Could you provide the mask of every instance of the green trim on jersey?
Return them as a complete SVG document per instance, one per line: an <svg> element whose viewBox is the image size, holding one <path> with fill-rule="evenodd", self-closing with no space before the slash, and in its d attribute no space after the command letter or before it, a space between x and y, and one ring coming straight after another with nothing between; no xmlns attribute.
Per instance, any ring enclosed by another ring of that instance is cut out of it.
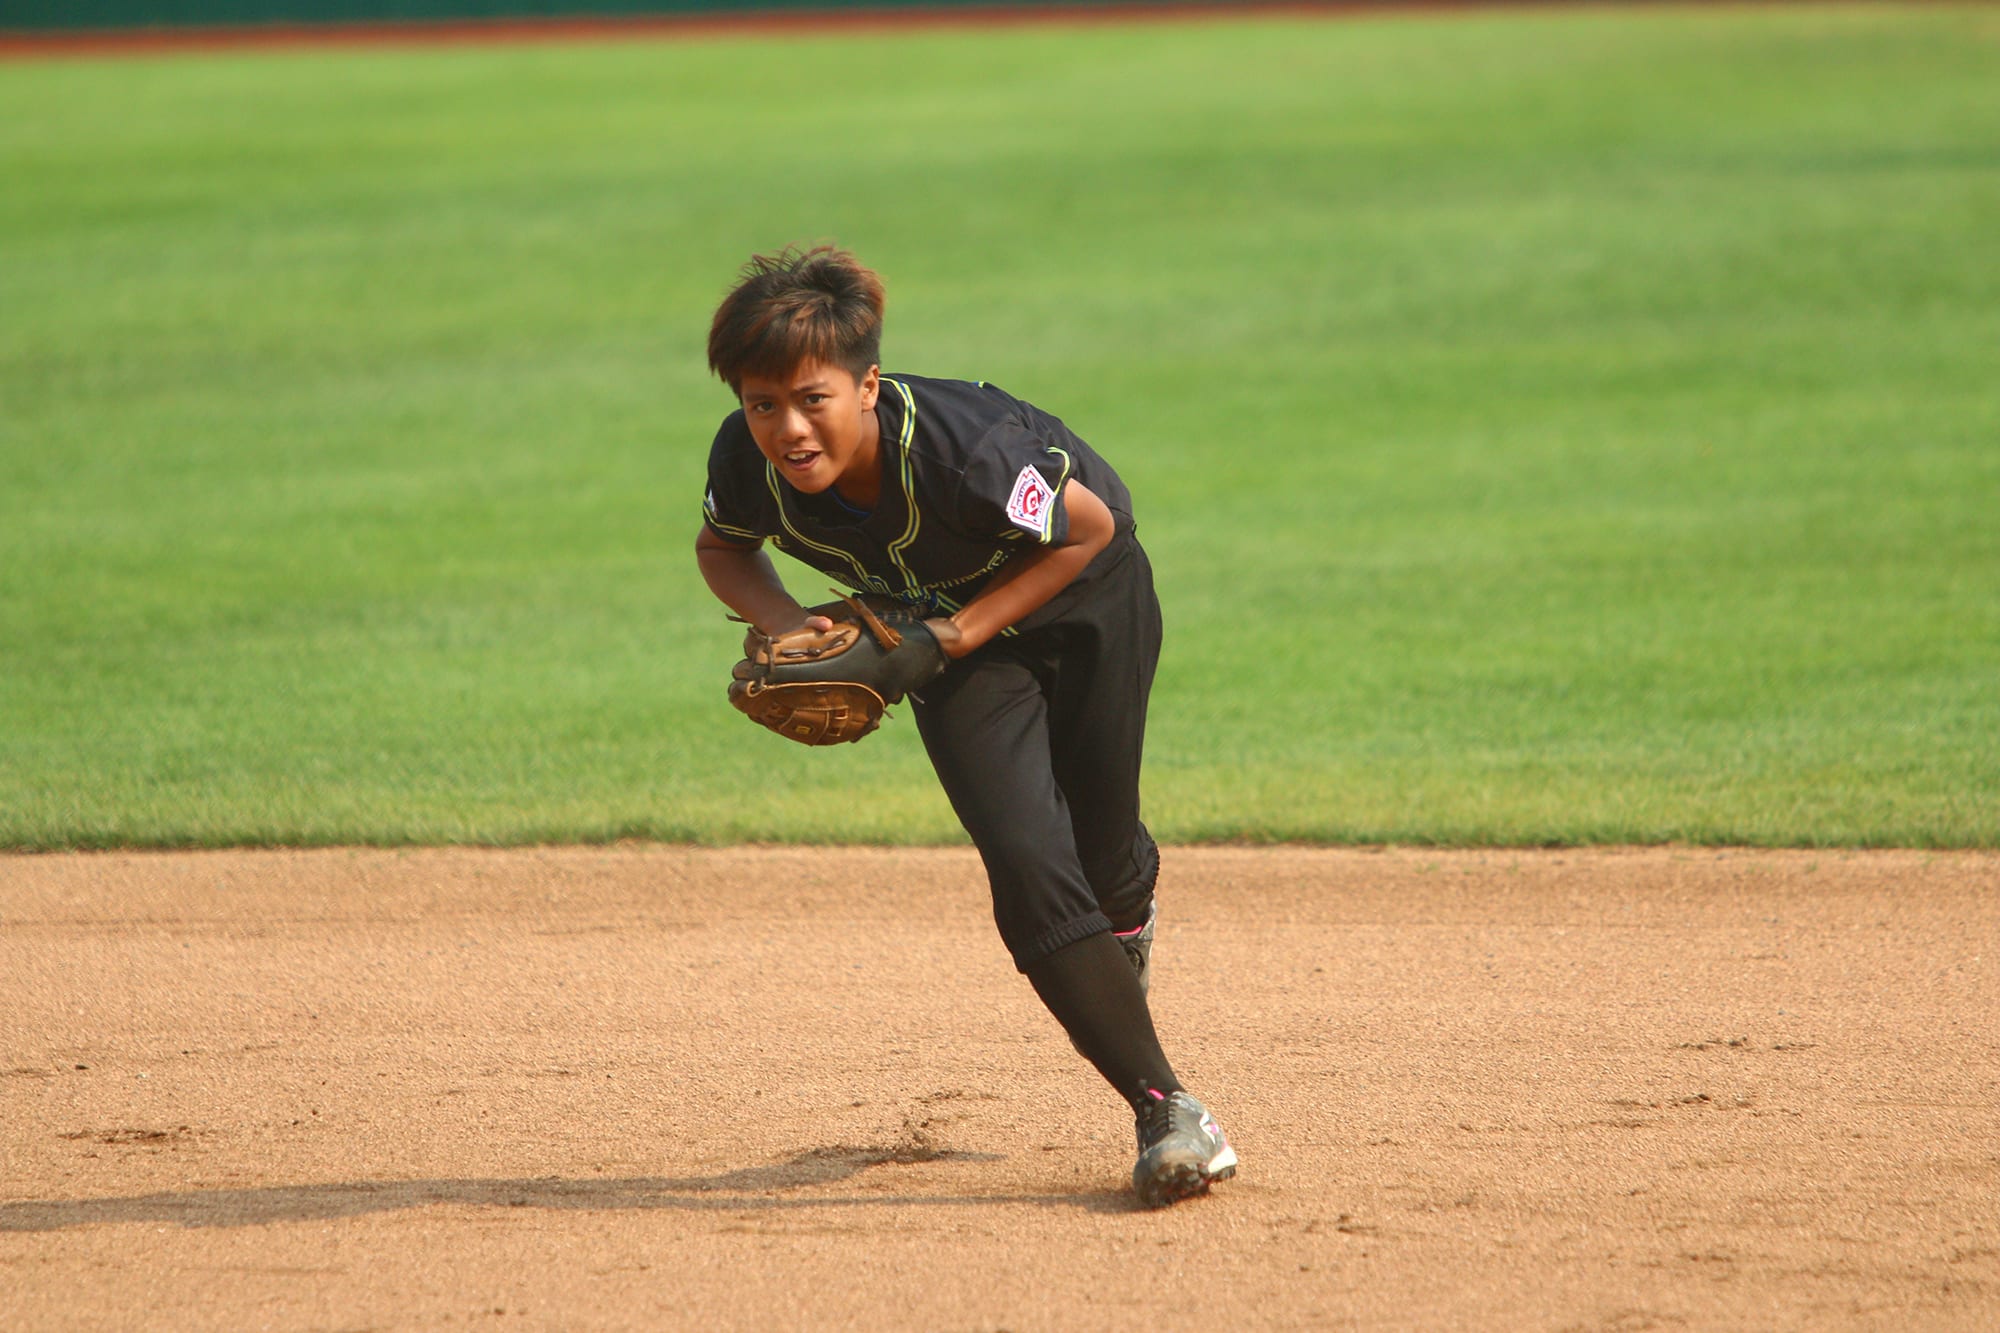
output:
<svg viewBox="0 0 2000 1333"><path fill-rule="evenodd" d="M753 530L730 525L722 522L716 514L713 491L711 488L705 495L703 505L703 516L708 525L723 535L741 540L748 543L759 544L764 540L764 535Z"/></svg>
<svg viewBox="0 0 2000 1333"><path fill-rule="evenodd" d="M1044 447L1048 453L1060 456L1063 462L1062 470L1053 487L1054 494L1051 504L1065 504L1062 493L1073 468L1073 461L1069 452L1053 445L1048 445ZM1037 540L1046 547L1052 539L1054 522L1046 522Z"/></svg>
<svg viewBox="0 0 2000 1333"><path fill-rule="evenodd" d="M916 501L911 452L917 414L916 400L908 386L893 378L882 376L881 381L894 387L900 395L905 406L902 428L896 443L899 465L898 470L907 516L906 526L901 536L887 545L887 555L904 579L910 597L922 596L923 587L916 575L903 560L903 554L916 540L920 524L920 513Z"/></svg>
<svg viewBox="0 0 2000 1333"><path fill-rule="evenodd" d="M870 575L857 557L839 548L816 542L804 536L792 522L786 511L784 500L785 483L779 478L775 465L767 460L765 468L766 480L776 505L779 520L793 540L802 546L845 561L855 571L856 587L878 592L891 592L884 580Z"/></svg>

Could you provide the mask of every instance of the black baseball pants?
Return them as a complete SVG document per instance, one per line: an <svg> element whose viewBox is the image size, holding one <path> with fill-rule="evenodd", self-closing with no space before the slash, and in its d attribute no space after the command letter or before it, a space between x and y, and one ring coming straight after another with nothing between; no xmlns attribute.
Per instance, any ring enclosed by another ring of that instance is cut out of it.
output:
<svg viewBox="0 0 2000 1333"><path fill-rule="evenodd" d="M1025 971L1057 950L1096 933L1143 923L1158 874L1158 847L1139 818L1139 781L1147 706L1161 647L1162 623L1149 560L1129 532L1098 558L1110 563L1064 593L1064 610L1048 623L1001 636L957 662L912 705L923 742L951 804L980 852L990 881L996 925L1018 968Z"/></svg>

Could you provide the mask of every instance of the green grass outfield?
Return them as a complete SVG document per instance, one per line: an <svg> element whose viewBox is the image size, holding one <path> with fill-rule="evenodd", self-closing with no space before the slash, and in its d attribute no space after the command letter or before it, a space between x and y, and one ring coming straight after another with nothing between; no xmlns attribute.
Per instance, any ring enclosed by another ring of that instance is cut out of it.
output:
<svg viewBox="0 0 2000 1333"><path fill-rule="evenodd" d="M701 367L706 315L749 250L820 237L853 244L890 282L889 368L989 378L1060 413L1118 463L1135 490L1170 622L1149 747L1147 814L1163 838L1515 844L1599 841L2000 847L2000 10L1701 7L1343 19L1264 18L534 46L299 51L0 63L0 847L655 839L941 841L959 837L905 715L859 747L807 752L754 729L721 698L737 639L691 562L706 444L729 399ZM788 565L806 598L826 581Z"/></svg>

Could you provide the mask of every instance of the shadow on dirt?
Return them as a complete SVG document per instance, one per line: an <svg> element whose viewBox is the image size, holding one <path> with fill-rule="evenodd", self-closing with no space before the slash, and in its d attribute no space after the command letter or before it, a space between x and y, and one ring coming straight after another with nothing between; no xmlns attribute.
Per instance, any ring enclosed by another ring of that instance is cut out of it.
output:
<svg viewBox="0 0 2000 1333"><path fill-rule="evenodd" d="M0 1204L0 1232L45 1232L98 1224L161 1223L191 1228L224 1228L334 1219L436 1205L586 1210L675 1209L729 1212L828 1207L933 1205L1028 1204L1103 1212L1125 1212L1136 1206L1129 1196L1108 1192L1044 1195L961 1196L878 1194L856 1197L771 1196L779 1192L838 1184L874 1167L922 1162L988 1162L1002 1159L992 1154L910 1149L907 1145L896 1148L835 1147L814 1149L777 1164L736 1170L709 1177L593 1179L540 1178L383 1181L175 1192L78 1200L31 1200Z"/></svg>

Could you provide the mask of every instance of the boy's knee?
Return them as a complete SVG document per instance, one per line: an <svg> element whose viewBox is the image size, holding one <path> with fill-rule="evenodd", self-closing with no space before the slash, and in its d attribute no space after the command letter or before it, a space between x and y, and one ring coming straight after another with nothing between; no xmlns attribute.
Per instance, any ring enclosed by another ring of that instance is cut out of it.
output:
<svg viewBox="0 0 2000 1333"><path fill-rule="evenodd" d="M1158 847L1142 825L1134 841L1115 855L1100 858L1098 865L1086 865L1086 872L1099 905L1116 929L1130 929L1143 924L1151 908L1160 868Z"/></svg>

